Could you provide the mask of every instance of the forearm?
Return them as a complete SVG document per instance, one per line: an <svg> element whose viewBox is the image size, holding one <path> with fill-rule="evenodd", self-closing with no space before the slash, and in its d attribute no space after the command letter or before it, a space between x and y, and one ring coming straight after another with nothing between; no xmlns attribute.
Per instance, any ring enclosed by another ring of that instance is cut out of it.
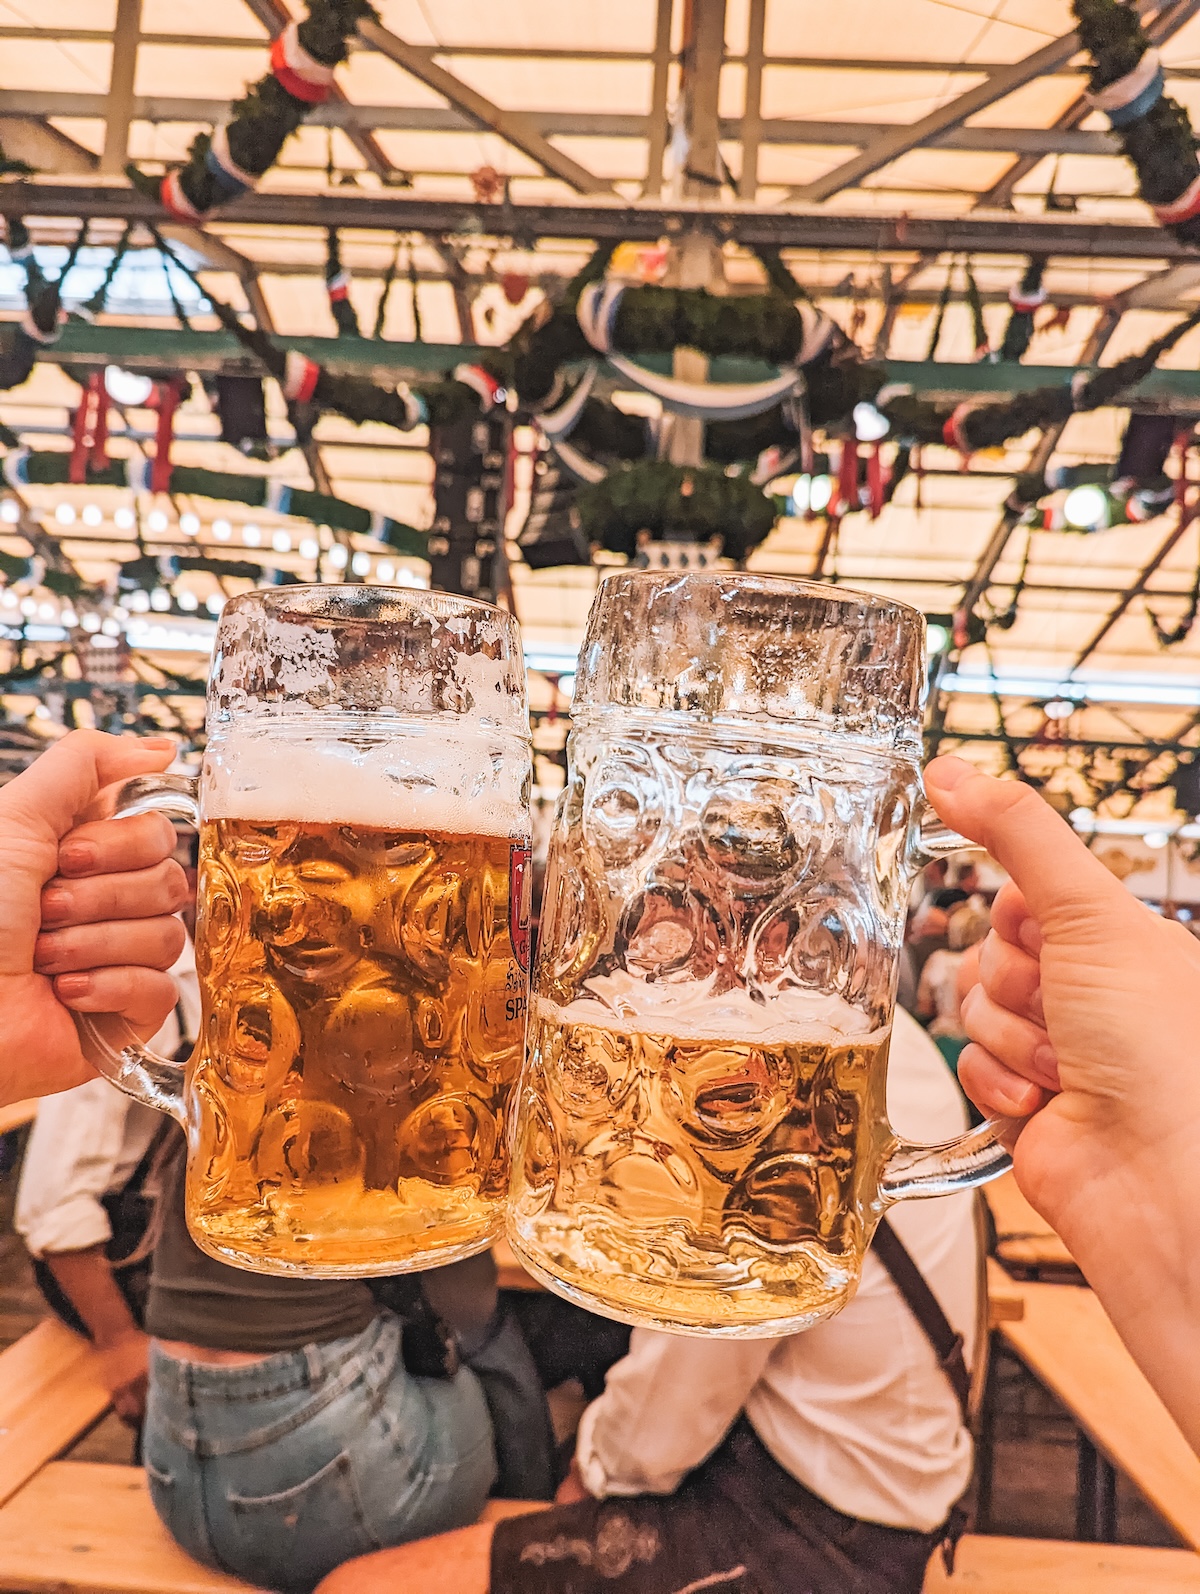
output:
<svg viewBox="0 0 1200 1594"><path fill-rule="evenodd" d="M45 1254L42 1259L86 1326L97 1346L110 1345L138 1328L124 1296L117 1283L103 1246L97 1245L81 1250Z"/></svg>

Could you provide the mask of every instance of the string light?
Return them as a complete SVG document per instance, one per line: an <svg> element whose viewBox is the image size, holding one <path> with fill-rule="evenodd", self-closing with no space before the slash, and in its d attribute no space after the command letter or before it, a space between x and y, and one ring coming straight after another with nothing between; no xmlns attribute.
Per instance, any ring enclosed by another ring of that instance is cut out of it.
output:
<svg viewBox="0 0 1200 1594"><path fill-rule="evenodd" d="M335 544L329 551L329 562L336 569L344 569L348 561L347 551L343 544Z"/></svg>
<svg viewBox="0 0 1200 1594"><path fill-rule="evenodd" d="M194 537L198 535L201 528L200 518L193 513L189 512L180 516L179 522L180 532L189 537Z"/></svg>
<svg viewBox="0 0 1200 1594"><path fill-rule="evenodd" d="M100 507L94 504L89 504L84 506L81 514L81 518L84 524L90 527L99 527L103 521L103 513Z"/></svg>
<svg viewBox="0 0 1200 1594"><path fill-rule="evenodd" d="M169 611L171 606L171 596L164 588L156 588L151 592L149 600L151 609L160 612Z"/></svg>
<svg viewBox="0 0 1200 1594"><path fill-rule="evenodd" d="M223 594L216 593L209 596L205 601L205 606L209 613L214 616L218 616L222 611L225 605L226 600Z"/></svg>
<svg viewBox="0 0 1200 1594"><path fill-rule="evenodd" d="M128 600L128 609L134 613L144 613L150 610L150 599L149 594L140 590L132 593Z"/></svg>
<svg viewBox="0 0 1200 1594"><path fill-rule="evenodd" d="M283 553L292 551L292 538L286 530L277 530L272 536L272 545L275 551Z"/></svg>
<svg viewBox="0 0 1200 1594"><path fill-rule="evenodd" d="M164 511L156 509L151 512L146 520L149 530L156 533L164 532L168 526L168 517Z"/></svg>
<svg viewBox="0 0 1200 1594"><path fill-rule="evenodd" d="M195 612L199 606L199 600L194 592L187 589L178 594L177 600L180 609L186 612Z"/></svg>
<svg viewBox="0 0 1200 1594"><path fill-rule="evenodd" d="M81 622L82 629L89 634L93 634L97 632L101 629L101 617L94 612L84 613Z"/></svg>
<svg viewBox="0 0 1200 1594"><path fill-rule="evenodd" d="M0 521L10 525L17 524L20 519L20 507L16 500L11 498L6 498L0 505Z"/></svg>
<svg viewBox="0 0 1200 1594"><path fill-rule="evenodd" d="M36 614L37 608L36 601L31 597L26 597L21 601L20 606L21 613L27 618L31 618Z"/></svg>
<svg viewBox="0 0 1200 1594"><path fill-rule="evenodd" d="M302 557L309 560L314 560L320 557L320 544L315 538L309 537L302 540L299 546L299 552Z"/></svg>
<svg viewBox="0 0 1200 1594"><path fill-rule="evenodd" d="M242 538L245 545L255 547L261 544L261 531L258 525L253 523L247 523L242 530Z"/></svg>
<svg viewBox="0 0 1200 1594"><path fill-rule="evenodd" d="M114 513L113 517L114 523L120 530L131 530L136 524L136 516L133 510L127 506L120 506Z"/></svg>
<svg viewBox="0 0 1200 1594"><path fill-rule="evenodd" d="M232 535L232 526L227 519L221 518L213 521L212 530L215 539L222 541L229 541Z"/></svg>
<svg viewBox="0 0 1200 1594"><path fill-rule="evenodd" d="M365 576L369 574L371 569L371 559L368 553L362 552L354 553L351 563L352 572L359 576Z"/></svg>
<svg viewBox="0 0 1200 1594"><path fill-rule="evenodd" d="M389 583L394 579L395 571L393 564L388 561L381 561L376 568L376 576L379 581L385 583Z"/></svg>
<svg viewBox="0 0 1200 1594"><path fill-rule="evenodd" d="M100 630L102 635L114 638L119 637L121 633L121 623L114 617L108 617L103 620Z"/></svg>
<svg viewBox="0 0 1200 1594"><path fill-rule="evenodd" d="M73 524L76 518L76 511L72 505L63 502L58 504L55 510L55 518L58 523L65 526Z"/></svg>
<svg viewBox="0 0 1200 1594"><path fill-rule="evenodd" d="M68 629L74 629L78 624L78 616L74 610L68 607L64 607L59 616L61 624Z"/></svg>
<svg viewBox="0 0 1200 1594"><path fill-rule="evenodd" d="M43 601L37 605L37 617L48 622L58 617L58 610L57 605L49 601Z"/></svg>
<svg viewBox="0 0 1200 1594"><path fill-rule="evenodd" d="M128 621L129 615L129 610L123 605L114 606L112 613L114 619L120 622Z"/></svg>

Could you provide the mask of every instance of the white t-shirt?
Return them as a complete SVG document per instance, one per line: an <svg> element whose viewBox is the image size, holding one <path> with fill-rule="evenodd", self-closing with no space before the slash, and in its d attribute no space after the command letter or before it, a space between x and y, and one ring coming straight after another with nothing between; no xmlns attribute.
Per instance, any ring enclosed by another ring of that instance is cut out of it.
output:
<svg viewBox="0 0 1200 1594"><path fill-rule="evenodd" d="M838 1511L865 1520L927 1533L942 1523L970 1480L972 1449L957 1400L931 1345L880 1262L868 1252L858 1294L840 1314L806 1332L780 1340L710 1341L637 1328L628 1355L610 1371L604 1393L583 1413L576 1452L584 1484L595 1497L669 1492L715 1449L742 1410L773 1457L796 1479ZM888 1215L965 1345L968 1364L974 1355L979 1260L970 1194L901 1202ZM889 1113L898 1132L929 1143L953 1137L967 1126L962 1098L936 1047L911 1016L897 1009L891 1043L888 1088Z"/></svg>

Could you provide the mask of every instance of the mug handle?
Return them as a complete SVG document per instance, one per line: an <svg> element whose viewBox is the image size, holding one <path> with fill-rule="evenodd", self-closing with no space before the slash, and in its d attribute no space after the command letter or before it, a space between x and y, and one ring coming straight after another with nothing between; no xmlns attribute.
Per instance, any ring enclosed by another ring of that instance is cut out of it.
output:
<svg viewBox="0 0 1200 1594"><path fill-rule="evenodd" d="M879 1186L879 1195L886 1204L905 1198L939 1196L978 1186L1006 1173L1013 1166L1010 1151L1001 1142L1001 1136L1014 1136L1022 1121L1006 1118L993 1118L951 1141L925 1146L899 1137L885 1164ZM922 792L919 798L910 840L910 861L914 869L957 850L978 846L943 824Z"/></svg>
<svg viewBox="0 0 1200 1594"><path fill-rule="evenodd" d="M158 1056L142 1043L130 1025L118 1015L74 1013L74 1020L84 1057L97 1071L135 1100L185 1123L184 1087L185 1065ZM124 817L155 811L199 827L199 813L196 780L184 776L171 774L138 777L124 782L116 791L112 807L103 817Z"/></svg>

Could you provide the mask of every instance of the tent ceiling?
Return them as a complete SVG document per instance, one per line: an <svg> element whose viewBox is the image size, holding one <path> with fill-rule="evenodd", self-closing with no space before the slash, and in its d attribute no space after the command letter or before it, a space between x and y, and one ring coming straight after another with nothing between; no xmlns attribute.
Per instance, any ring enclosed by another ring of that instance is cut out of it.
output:
<svg viewBox="0 0 1200 1594"><path fill-rule="evenodd" d="M1080 61L1064 49L1037 73L1019 66L1071 32L1067 0L728 0L718 105L721 154L743 197L728 187L704 205L728 220L727 275L736 286L762 281L755 259L732 239L782 236L791 270L843 325L860 313L859 341L869 345L879 326L881 272L909 276L888 352L898 361L926 359L937 299L958 251L970 250L994 340L1028 249L1046 239L1049 301L1070 315L1035 341L1031 363L1073 368L1105 306L1118 295L1128 304L1104 361L1139 348L1200 295L1200 268L1152 224L1098 114L1056 128L1083 91ZM378 0L381 25L443 73L533 130L615 196L584 195L396 61L359 46L338 76L343 93L291 140L257 196L213 219L208 231L227 251L206 281L222 296L241 303L233 249L253 270L280 335L333 335L322 283L325 221L337 221L362 324L372 326L384 276L399 249L403 267L388 305L384 337L411 341L415 291L425 340L461 342L444 234L474 293L474 341L498 342L589 253L590 227L652 237L662 217L618 220L613 207L677 203L648 169L679 91L682 0L620 0L552 7L543 0ZM60 251L84 214L94 214L92 280L121 225L123 180L91 176L105 149L117 0L0 0L0 142L39 167L34 237ZM902 597L933 613L953 611L993 532L1011 481L1034 439L960 473L956 456L935 448L879 520L847 519L827 574ZM127 152L144 165L177 159L262 69L271 0L143 0ZM958 672L1061 680L1171 529L1168 519L1094 535L1030 534L1024 595L1013 626L965 653ZM1175 739L1200 712L1179 700L1200 677L1200 633L1167 652L1157 645L1143 598L1136 598L1078 671L1101 695L1116 680L1176 687L1170 704L1093 702L1059 727L1081 740ZM428 524L430 467L422 439L324 418L315 435L337 494L421 526ZM31 488L26 495L86 574L102 575L133 543L112 518L122 494ZM575 646L596 574L582 569L533 573L516 566L516 599L529 642L551 658ZM0 395L0 419L33 446L59 446L77 389L49 362L21 390ZM153 328L175 324L160 266L151 252L123 270L105 323ZM1200 554L1195 528L1181 537L1149 581L1150 604L1170 622L1186 607ZM754 567L802 575L814 567L824 526L786 519L752 559ZM1163 44L1169 91L1200 120L1200 12ZM217 438L216 420L199 397L182 412L176 458L217 469L246 468ZM1114 459L1124 415L1111 411L1072 419L1054 457L1062 463ZM500 172L522 225L468 216L480 167ZM963 691L949 699L948 730L996 735L996 704L985 693ZM195 511L207 543L216 518L251 519L214 503L177 503L147 547L179 545L178 512ZM1026 532L1017 532L993 572L990 602L1003 610L1026 556ZM964 305L950 308L937 358L969 362L973 337ZM1045 732L1043 713L1006 703L1008 729L1022 737ZM1200 367L1200 330L1163 362L1185 373ZM267 470L299 485L309 481L305 459L294 450ZM525 303L509 306L497 279L510 270L531 278ZM100 526L56 525L56 507L101 509ZM0 315L18 313L17 281L0 262ZM1010 210L984 203L1021 160ZM152 432L153 417L130 412L130 435ZM940 131L920 142L910 130L940 116ZM742 164L757 141L757 184ZM747 104L747 84L762 76L758 102ZM257 514L264 536L284 521ZM114 454L138 444L116 437Z"/></svg>

